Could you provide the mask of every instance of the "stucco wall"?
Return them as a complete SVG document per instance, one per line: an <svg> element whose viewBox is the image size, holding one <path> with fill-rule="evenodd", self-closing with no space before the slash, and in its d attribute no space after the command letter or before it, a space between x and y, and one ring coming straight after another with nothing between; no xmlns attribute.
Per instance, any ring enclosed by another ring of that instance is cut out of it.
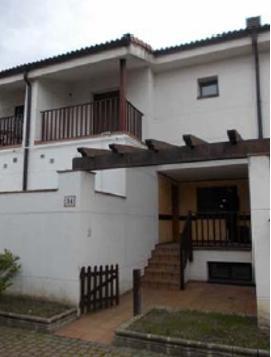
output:
<svg viewBox="0 0 271 357"><path fill-rule="evenodd" d="M57 171L62 170L70 170L72 167L72 159L76 156L82 156L77 152L77 148L81 146L108 149L108 144L113 143L126 144L138 146L138 142L126 135L107 135L92 138L41 145L35 145L30 149L29 158L29 174L28 189L46 189L58 187L58 176ZM0 191L21 190L22 186L23 164L23 148L9 148L11 149L0 150ZM113 193L125 196L126 192L125 169L117 169L115 170L97 172L97 177L95 183L96 190ZM18 161L13 162L14 158Z"/></svg>
<svg viewBox="0 0 271 357"><path fill-rule="evenodd" d="M17 148L13 148L2 150L0 150L0 191L20 190L22 188L22 184L23 176L22 177L23 169L23 150L22 146Z"/></svg>
<svg viewBox="0 0 271 357"><path fill-rule="evenodd" d="M127 79L127 97L130 102L139 110L143 113L142 123L142 127L143 139L151 138L155 138L151 130L150 125L153 119L153 108L154 96L153 90L154 82L153 73L151 69L147 67L139 68L139 69L128 72Z"/></svg>
<svg viewBox="0 0 271 357"><path fill-rule="evenodd" d="M0 91L0 117L13 116L15 113L15 107L17 106L24 105L25 96L25 92L24 88L10 88L12 89L6 88L1 88Z"/></svg>
<svg viewBox="0 0 271 357"><path fill-rule="evenodd" d="M6 247L21 257L22 269L12 290L18 292L62 300L77 304L79 299L79 270L82 265L109 264L120 264L120 287L122 293L130 288L132 283L132 268L144 268L158 237L157 227L158 191L156 173L149 169L129 169L127 173L127 181L128 191L126 198L116 197L94 192L95 175L82 172L66 172L60 174L59 190L50 192L39 192L0 194L0 252ZM64 195L76 195L76 206L69 208L63 207Z"/></svg>
<svg viewBox="0 0 271 357"><path fill-rule="evenodd" d="M270 176L269 172L270 166L270 159L266 156L253 156L249 158L249 184L250 190L251 212L252 238L253 256L255 267L255 273L256 287L257 301L258 319L260 326L268 327L270 323L269 319L270 303L270 222L270 218L269 214L270 210L270 204L269 200L270 194Z"/></svg>
<svg viewBox="0 0 271 357"><path fill-rule="evenodd" d="M208 262L229 262L252 263L252 253L248 251L243 251L209 250L205 250L202 249L198 250L193 250L193 262L188 264L185 273L185 277L186 281L191 280L208 281Z"/></svg>
<svg viewBox="0 0 271 357"><path fill-rule="evenodd" d="M181 140L181 135L190 133L210 141L222 141L227 139L226 134L227 129L237 129L244 138L257 138L257 130L256 102L255 89L255 77L252 54L241 57L235 57L213 62L156 73L154 77L154 117L149 126L152 137L178 144ZM266 75L268 71L269 55L266 51L260 55L262 86L262 95L263 117L265 132L265 136L269 136L268 128L269 124L269 106L268 101L270 90ZM217 75L218 76L219 96L211 98L197 99L198 93L197 79Z"/></svg>

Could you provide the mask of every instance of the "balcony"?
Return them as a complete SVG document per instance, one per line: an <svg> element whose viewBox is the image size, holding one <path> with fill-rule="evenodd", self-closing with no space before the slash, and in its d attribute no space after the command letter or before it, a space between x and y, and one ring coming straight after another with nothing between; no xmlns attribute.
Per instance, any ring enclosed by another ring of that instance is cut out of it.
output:
<svg viewBox="0 0 271 357"><path fill-rule="evenodd" d="M18 115L16 116L12 116L4 117L0 118L0 147L19 145L22 143L23 129L23 115Z"/></svg>
<svg viewBox="0 0 271 357"><path fill-rule="evenodd" d="M87 137L100 134L106 132L114 133L115 132L126 132L141 140L142 136L142 118L143 114L128 101L126 99L125 106L124 119L121 123L120 116L120 102L118 97L97 100L91 103L79 104L76 105L41 111L41 142L47 142L74 139Z"/></svg>

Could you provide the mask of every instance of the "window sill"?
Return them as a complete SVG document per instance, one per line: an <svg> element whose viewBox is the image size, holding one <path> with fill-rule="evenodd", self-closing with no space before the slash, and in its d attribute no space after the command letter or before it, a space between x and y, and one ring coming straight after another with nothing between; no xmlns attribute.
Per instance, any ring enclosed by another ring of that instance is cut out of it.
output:
<svg viewBox="0 0 271 357"><path fill-rule="evenodd" d="M197 99L204 99L217 97L220 95L218 94L213 94L213 95L199 96L198 95Z"/></svg>

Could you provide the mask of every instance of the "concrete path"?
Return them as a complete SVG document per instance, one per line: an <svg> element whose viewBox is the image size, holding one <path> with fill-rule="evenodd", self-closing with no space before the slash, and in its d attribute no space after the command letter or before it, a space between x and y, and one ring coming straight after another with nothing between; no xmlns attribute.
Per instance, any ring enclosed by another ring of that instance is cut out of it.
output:
<svg viewBox="0 0 271 357"><path fill-rule="evenodd" d="M180 309L186 309L204 311L210 311L251 315L256 315L256 302L255 289L252 287L246 287L226 285L199 283L189 283L184 291L147 289L143 289L143 311L155 306L165 306ZM62 328L55 333L58 335L69 337L78 338L89 341L94 341L102 343L111 343L114 335L114 331L124 322L128 320L132 317L132 296L131 292L121 296L119 306L82 316L81 318Z"/></svg>

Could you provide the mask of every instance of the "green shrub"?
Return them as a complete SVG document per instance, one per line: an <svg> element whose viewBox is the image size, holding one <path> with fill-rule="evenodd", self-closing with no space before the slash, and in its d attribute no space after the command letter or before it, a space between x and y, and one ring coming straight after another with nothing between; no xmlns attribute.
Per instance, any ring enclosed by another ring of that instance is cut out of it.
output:
<svg viewBox="0 0 271 357"><path fill-rule="evenodd" d="M19 257L14 255L11 251L10 251L6 249L5 248L4 253L0 253L0 294L10 286L12 285L11 280L20 269L20 264L18 263L19 259Z"/></svg>

